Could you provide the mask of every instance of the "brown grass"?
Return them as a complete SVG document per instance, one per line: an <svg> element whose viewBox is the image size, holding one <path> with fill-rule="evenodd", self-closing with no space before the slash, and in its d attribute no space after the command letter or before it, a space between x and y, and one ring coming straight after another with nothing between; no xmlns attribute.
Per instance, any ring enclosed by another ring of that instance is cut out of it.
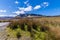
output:
<svg viewBox="0 0 60 40"><path fill-rule="evenodd" d="M31 27L35 29L40 26L40 30L43 32L46 32L46 40L56 40L60 40L60 17L44 17L42 18L37 18L27 19L29 18L19 19L17 22L16 20L11 22L10 26L11 28L14 27L12 28L16 27L13 25L20 25L20 27L25 27L21 25L25 25L24 24L28 26L28 29L31 28ZM31 30L32 29L30 29L30 30ZM49 38L50 38L51 39L49 39Z"/></svg>

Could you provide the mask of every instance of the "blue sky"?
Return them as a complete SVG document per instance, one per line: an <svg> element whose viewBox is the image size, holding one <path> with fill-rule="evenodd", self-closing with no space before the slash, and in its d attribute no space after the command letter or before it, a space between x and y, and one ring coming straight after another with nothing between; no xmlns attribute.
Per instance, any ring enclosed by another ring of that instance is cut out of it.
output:
<svg viewBox="0 0 60 40"><path fill-rule="evenodd" d="M56 15L60 15L60 0L0 0L0 17L3 16L15 16L21 14L25 14L27 12L28 13L32 13L46 15L50 15L51 16Z"/></svg>

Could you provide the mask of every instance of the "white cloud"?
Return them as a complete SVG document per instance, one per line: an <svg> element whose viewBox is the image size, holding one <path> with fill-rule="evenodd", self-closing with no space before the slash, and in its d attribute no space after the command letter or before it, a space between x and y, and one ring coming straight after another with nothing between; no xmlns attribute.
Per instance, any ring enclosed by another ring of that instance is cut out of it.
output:
<svg viewBox="0 0 60 40"><path fill-rule="evenodd" d="M49 6L49 2L44 2L43 1L42 6L45 7Z"/></svg>
<svg viewBox="0 0 60 40"><path fill-rule="evenodd" d="M36 5L34 8L34 9L38 9L42 7L40 5Z"/></svg>
<svg viewBox="0 0 60 40"><path fill-rule="evenodd" d="M20 9L14 12L12 12L18 14L16 15L22 14L26 13L24 12L32 11L32 6L29 6L25 8L23 7L17 7Z"/></svg>
<svg viewBox="0 0 60 40"><path fill-rule="evenodd" d="M17 15L0 15L0 17L15 17Z"/></svg>
<svg viewBox="0 0 60 40"><path fill-rule="evenodd" d="M22 7L18 7L19 10L24 10L26 8Z"/></svg>
<svg viewBox="0 0 60 40"><path fill-rule="evenodd" d="M8 15L6 16L13 17L18 16L16 15Z"/></svg>
<svg viewBox="0 0 60 40"><path fill-rule="evenodd" d="M28 7L23 10L25 11L32 11L32 6L28 6Z"/></svg>
<svg viewBox="0 0 60 40"><path fill-rule="evenodd" d="M1 14L3 12L4 13L7 11L5 10L0 10Z"/></svg>
<svg viewBox="0 0 60 40"><path fill-rule="evenodd" d="M29 0L27 0L23 3L26 4L28 7L29 5Z"/></svg>
<svg viewBox="0 0 60 40"><path fill-rule="evenodd" d="M49 4L48 2L43 2L43 5L44 3L47 7Z"/></svg>
<svg viewBox="0 0 60 40"><path fill-rule="evenodd" d="M19 2L17 1L15 1L15 4L19 4Z"/></svg>
<svg viewBox="0 0 60 40"><path fill-rule="evenodd" d="M12 13L16 13L17 15L26 13L23 11L17 11Z"/></svg>
<svg viewBox="0 0 60 40"><path fill-rule="evenodd" d="M30 1L28 0L23 3L26 4Z"/></svg>
<svg viewBox="0 0 60 40"><path fill-rule="evenodd" d="M20 7L19 10L28 11L32 11L32 6L29 6L25 8L24 7Z"/></svg>

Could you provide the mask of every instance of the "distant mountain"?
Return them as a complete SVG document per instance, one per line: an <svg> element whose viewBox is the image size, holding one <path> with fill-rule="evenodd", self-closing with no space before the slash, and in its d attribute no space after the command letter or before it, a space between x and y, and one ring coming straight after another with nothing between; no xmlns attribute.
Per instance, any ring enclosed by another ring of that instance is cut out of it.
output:
<svg viewBox="0 0 60 40"><path fill-rule="evenodd" d="M18 17L41 17L45 15L35 14L30 13L32 14L25 13L27 14L22 14L15 16Z"/></svg>
<svg viewBox="0 0 60 40"><path fill-rule="evenodd" d="M29 13L24 13L26 14L22 14L15 16L17 17L0 17L0 20L7 20L19 18L30 17L60 17L60 15L53 16L49 16L37 14Z"/></svg>
<svg viewBox="0 0 60 40"><path fill-rule="evenodd" d="M9 20L15 18L13 17L0 17L0 20Z"/></svg>

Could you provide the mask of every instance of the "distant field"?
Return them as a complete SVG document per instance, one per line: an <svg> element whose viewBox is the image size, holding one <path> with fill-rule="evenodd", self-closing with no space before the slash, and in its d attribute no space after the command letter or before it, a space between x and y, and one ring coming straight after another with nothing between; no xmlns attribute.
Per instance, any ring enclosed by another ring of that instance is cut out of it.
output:
<svg viewBox="0 0 60 40"><path fill-rule="evenodd" d="M60 17L26 17L28 18L24 17L26 18L11 18L13 19L5 18L7 19L3 18L5 19L0 19L0 21L8 21L17 20L24 19L28 19L39 20L44 20L55 21L60 21Z"/></svg>

